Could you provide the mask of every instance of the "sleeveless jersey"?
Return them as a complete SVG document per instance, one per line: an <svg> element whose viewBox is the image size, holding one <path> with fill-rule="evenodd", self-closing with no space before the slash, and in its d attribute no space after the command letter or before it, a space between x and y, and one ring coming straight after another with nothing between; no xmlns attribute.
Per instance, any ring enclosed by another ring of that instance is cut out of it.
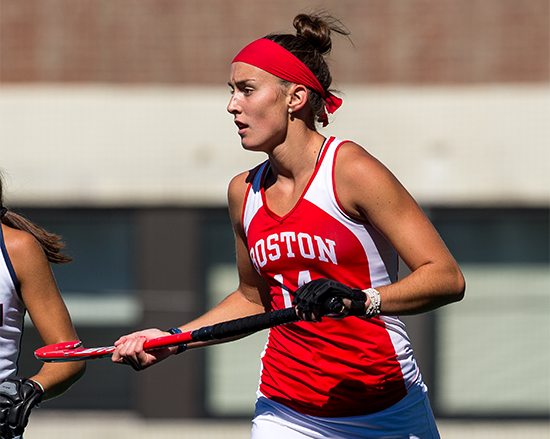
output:
<svg viewBox="0 0 550 439"><path fill-rule="evenodd" d="M25 307L21 298L19 284L14 270L6 249L1 224L0 226L0 380L7 378L17 373L17 363L19 356L22 331L25 312Z"/></svg>
<svg viewBox="0 0 550 439"><path fill-rule="evenodd" d="M304 414L323 417L357 416L378 412L395 404L407 394L407 388L420 376L403 323L397 317L379 316L371 319L351 317L339 320L324 318L321 323L300 322L272 328L262 355L261 377L258 393ZM243 214L243 223L251 260L257 271L268 281L271 288L271 307L278 310L292 305L292 292L308 281L319 278L329 278L359 289L374 288L395 282L397 278L398 258L390 244L372 226L355 221L346 214L338 201L333 179L334 161L342 140L330 138L325 143L316 168L301 198L289 213L281 217L270 210L266 203L264 180L269 168L269 160L260 165L247 189Z"/></svg>

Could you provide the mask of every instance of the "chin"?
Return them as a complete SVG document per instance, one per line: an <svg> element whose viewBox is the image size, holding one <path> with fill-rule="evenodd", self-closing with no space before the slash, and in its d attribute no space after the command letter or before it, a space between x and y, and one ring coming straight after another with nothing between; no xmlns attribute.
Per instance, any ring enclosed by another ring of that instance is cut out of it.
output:
<svg viewBox="0 0 550 439"><path fill-rule="evenodd" d="M242 144L244 150L252 152L263 152L263 150L262 149L257 147L247 146L243 144L243 146Z"/></svg>
<svg viewBox="0 0 550 439"><path fill-rule="evenodd" d="M244 138L241 139L241 144L243 148L244 149L248 151L263 151L262 144L260 144L254 143Z"/></svg>

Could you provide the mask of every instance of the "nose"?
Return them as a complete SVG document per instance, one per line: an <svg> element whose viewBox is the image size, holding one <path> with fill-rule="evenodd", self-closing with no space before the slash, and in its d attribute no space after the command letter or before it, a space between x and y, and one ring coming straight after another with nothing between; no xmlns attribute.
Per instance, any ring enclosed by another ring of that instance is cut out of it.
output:
<svg viewBox="0 0 550 439"><path fill-rule="evenodd" d="M235 94L234 92L231 96L231 97L227 106L227 111L231 114L235 114L239 112L239 109L236 100Z"/></svg>

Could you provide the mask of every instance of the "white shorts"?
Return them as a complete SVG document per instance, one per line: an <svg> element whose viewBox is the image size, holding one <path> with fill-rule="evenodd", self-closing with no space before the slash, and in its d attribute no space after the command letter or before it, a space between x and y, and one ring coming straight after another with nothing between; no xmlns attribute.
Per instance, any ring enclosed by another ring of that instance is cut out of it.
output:
<svg viewBox="0 0 550 439"><path fill-rule="evenodd" d="M392 407L377 413L361 416L330 418L317 417L301 414L281 404L262 397L257 400L255 414L252 427L252 439L317 439L321 438L358 439L436 439L440 438L428 399L426 387L421 380L410 388L406 397Z"/></svg>

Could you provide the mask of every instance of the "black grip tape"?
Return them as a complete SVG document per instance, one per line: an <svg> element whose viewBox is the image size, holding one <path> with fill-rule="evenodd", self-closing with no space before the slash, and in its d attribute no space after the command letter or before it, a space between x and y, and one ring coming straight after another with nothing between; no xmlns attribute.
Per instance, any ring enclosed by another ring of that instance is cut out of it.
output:
<svg viewBox="0 0 550 439"><path fill-rule="evenodd" d="M201 328L192 332L191 336L194 342L214 340L217 340L255 332L265 329L283 324L294 322L298 320L294 308L289 308L265 313L259 314L216 324L214 325Z"/></svg>
<svg viewBox="0 0 550 439"><path fill-rule="evenodd" d="M299 320L294 308L292 307L250 316L200 328L191 333L192 341L197 342L223 339L255 332L284 324L295 322ZM325 315L337 315L341 313L343 309L341 298L334 297L325 302L323 313Z"/></svg>

